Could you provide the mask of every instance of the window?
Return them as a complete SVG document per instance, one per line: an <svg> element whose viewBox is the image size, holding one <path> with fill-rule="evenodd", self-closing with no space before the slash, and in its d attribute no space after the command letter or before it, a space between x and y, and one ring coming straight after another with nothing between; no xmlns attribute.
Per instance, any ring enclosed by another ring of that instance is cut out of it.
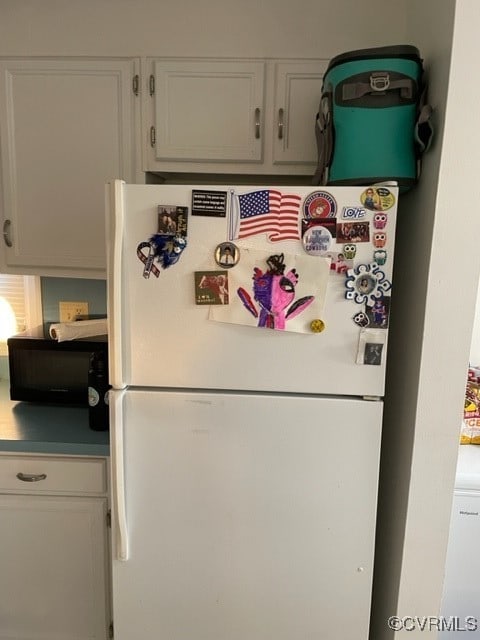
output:
<svg viewBox="0 0 480 640"><path fill-rule="evenodd" d="M7 301L5 307L12 309L16 322L16 328L14 332L19 333L24 332L35 333L35 328L40 326L42 322L40 287L40 279L32 276L10 275L0 274L0 297ZM7 355L6 337L2 336L0 339L0 356ZM5 309L2 305L0 308L0 314L5 313ZM0 324L3 319L0 316Z"/></svg>

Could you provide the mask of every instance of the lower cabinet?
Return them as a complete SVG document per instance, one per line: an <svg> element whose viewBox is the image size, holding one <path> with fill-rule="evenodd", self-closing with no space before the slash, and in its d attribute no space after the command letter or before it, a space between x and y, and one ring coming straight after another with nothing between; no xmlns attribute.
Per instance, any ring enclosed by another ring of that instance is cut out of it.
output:
<svg viewBox="0 0 480 640"><path fill-rule="evenodd" d="M71 640L104 639L109 637L111 630L109 575L109 554L107 478L107 464L105 459L1 455L0 463L0 640Z"/></svg>

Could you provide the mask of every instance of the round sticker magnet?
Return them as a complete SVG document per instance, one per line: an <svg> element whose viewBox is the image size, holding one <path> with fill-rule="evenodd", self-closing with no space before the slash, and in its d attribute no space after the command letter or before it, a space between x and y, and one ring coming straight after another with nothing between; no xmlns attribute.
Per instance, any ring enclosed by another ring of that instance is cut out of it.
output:
<svg viewBox="0 0 480 640"><path fill-rule="evenodd" d="M391 208L395 203L395 197L387 187L369 187L361 194L360 198L362 205L367 209L373 211L385 211Z"/></svg>
<svg viewBox="0 0 480 640"><path fill-rule="evenodd" d="M223 268L230 268L234 266L238 263L240 256L240 252L237 246L231 242L225 242L220 244L216 246L214 258L215 257L216 264Z"/></svg>
<svg viewBox="0 0 480 640"><path fill-rule="evenodd" d="M302 238L304 248L307 254L320 256L325 254L329 249L332 243L332 234L325 226L319 225L311 225L305 232Z"/></svg>
<svg viewBox="0 0 480 640"><path fill-rule="evenodd" d="M337 205L336 201L331 194L325 191L317 191L310 194L305 200L303 207L305 218L312 220L320 218L330 218L336 216L337 209Z"/></svg>

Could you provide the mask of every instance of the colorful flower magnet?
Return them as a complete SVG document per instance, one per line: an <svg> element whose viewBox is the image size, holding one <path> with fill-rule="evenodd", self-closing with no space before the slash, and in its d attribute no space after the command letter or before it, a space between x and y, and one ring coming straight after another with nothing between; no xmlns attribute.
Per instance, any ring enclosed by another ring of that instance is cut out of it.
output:
<svg viewBox="0 0 480 640"><path fill-rule="evenodd" d="M364 303L368 306L373 306L375 300L383 296L384 293L391 289L391 282L386 279L384 272L382 272L376 262L371 264L362 264L347 271L347 276L345 284L346 288L345 298L349 300L352 300L358 304Z"/></svg>

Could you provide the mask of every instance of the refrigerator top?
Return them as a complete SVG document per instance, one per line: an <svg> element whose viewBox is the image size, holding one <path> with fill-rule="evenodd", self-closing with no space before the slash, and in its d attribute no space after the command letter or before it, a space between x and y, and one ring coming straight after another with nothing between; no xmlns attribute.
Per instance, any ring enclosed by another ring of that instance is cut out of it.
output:
<svg viewBox="0 0 480 640"><path fill-rule="evenodd" d="M107 205L109 248L108 303L110 354L110 378L115 389L127 386L187 388L353 396L383 396L386 359L397 198L397 187L276 187L208 185L129 185L117 180L107 189ZM276 207L288 218L273 230L266 219ZM176 225L177 234L168 236L170 224ZM250 235L259 226L262 232Z"/></svg>

